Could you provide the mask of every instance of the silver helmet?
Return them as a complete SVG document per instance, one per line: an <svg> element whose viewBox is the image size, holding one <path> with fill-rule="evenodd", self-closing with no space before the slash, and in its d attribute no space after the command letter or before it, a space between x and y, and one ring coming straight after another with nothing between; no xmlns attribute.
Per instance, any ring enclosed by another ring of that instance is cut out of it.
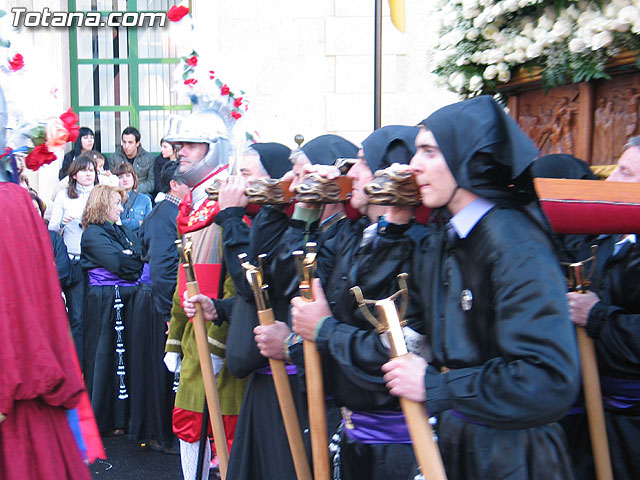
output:
<svg viewBox="0 0 640 480"><path fill-rule="evenodd" d="M227 127L219 114L212 110L195 111L188 116L173 115L168 119L167 130L164 140L178 145L184 142L195 143L204 143L208 145L208 151L204 158L181 174L187 185L192 188L218 168L228 163L232 150Z"/></svg>

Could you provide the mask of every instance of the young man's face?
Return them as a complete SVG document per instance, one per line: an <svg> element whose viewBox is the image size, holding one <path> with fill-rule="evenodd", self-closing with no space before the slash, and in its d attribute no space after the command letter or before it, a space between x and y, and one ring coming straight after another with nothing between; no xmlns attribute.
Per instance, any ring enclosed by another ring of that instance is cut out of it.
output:
<svg viewBox="0 0 640 480"><path fill-rule="evenodd" d="M365 211L369 201L368 197L364 190L365 185L366 185L373 180L373 175L369 167L364 158L364 154L361 148L358 153L358 160L349 170L346 175L347 177L352 179L352 195L350 201L351 206L353 207L361 213Z"/></svg>
<svg viewBox="0 0 640 480"><path fill-rule="evenodd" d="M208 151L208 144L202 143L183 142L180 147L178 153L179 165L178 170L180 173L184 173L204 158Z"/></svg>
<svg viewBox="0 0 640 480"><path fill-rule="evenodd" d="M140 142L136 142L135 137L132 133L127 135L122 135L122 147L125 154L127 158L131 159L135 158Z"/></svg>
<svg viewBox="0 0 640 480"><path fill-rule="evenodd" d="M640 182L640 147L630 147L623 153L618 162L618 166L614 171L607 179L607 181L626 182Z"/></svg>
<svg viewBox="0 0 640 480"><path fill-rule="evenodd" d="M415 140L416 152L410 163L420 190L423 205L432 208L436 208L447 206L451 201L457 189L457 183L450 170L434 137L431 132L423 128L420 131Z"/></svg>

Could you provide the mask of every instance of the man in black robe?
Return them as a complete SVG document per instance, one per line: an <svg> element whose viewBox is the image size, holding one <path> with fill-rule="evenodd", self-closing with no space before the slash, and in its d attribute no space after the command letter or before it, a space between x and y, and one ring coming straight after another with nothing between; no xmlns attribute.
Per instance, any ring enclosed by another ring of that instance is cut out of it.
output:
<svg viewBox="0 0 640 480"><path fill-rule="evenodd" d="M640 430L640 249L636 234L603 236L599 239L590 292L583 293L571 292L567 294L572 322L585 329L595 343L612 468L615 480L628 480L640 478L640 445L638 441ZM562 422L566 429L577 478L588 480L596 478L586 415L583 409L578 408ZM633 137L625 147L617 168L606 180L616 182L640 182L640 137Z"/></svg>
<svg viewBox="0 0 640 480"><path fill-rule="evenodd" d="M413 277L417 284L411 294L420 296L424 310L425 329L431 352L427 358L411 354L395 358L383 367L388 388L393 395L425 403L429 414L437 418L436 431L448 479L508 478L513 479L572 479L573 475L561 427L557 422L571 406L578 389L578 353L564 295L566 285L536 196L529 167L539 154L532 142L491 97L482 96L442 108L423 121L415 143L417 152L411 162L424 206L440 210L440 232L428 238L415 259Z"/></svg>
<svg viewBox="0 0 640 480"><path fill-rule="evenodd" d="M359 286L365 298L378 299L392 295L398 288L396 276L409 270L413 247L413 235L422 228L412 224L412 208L392 208L370 204L363 187L373 179L374 173L395 163L408 163L414 152L414 142L418 128L405 126L388 126L377 130L364 140L356 162L346 174L354 182L350 204L362 217L345 223L334 232L319 232L318 273L321 281L314 284L315 301L307 302L298 297L292 300L292 320L294 332L306 340L315 341L322 358L326 392L342 412L341 433L337 437L333 448L340 451L333 459L334 468L344 480L364 478L371 479L406 479L411 471L414 459L407 427L397 399L388 393L379 367L389 359L389 351L380 334L365 317L350 292L351 287ZM289 348L289 356L302 367L300 342L294 342ZM421 336L412 328L406 331L417 339ZM286 243L288 249L295 248L295 244Z"/></svg>
<svg viewBox="0 0 640 480"><path fill-rule="evenodd" d="M177 170L178 162L168 162L161 171L160 176L161 191L166 194L165 198L155 206L140 228L139 236L142 247L143 261L149 264L151 299L150 311L140 312L139 318L134 318L134 335L135 341L132 353L132 376L134 380L132 387L132 405L130 431L130 438L141 440L148 440L152 449L172 453L178 453L177 442L171 428L171 413L174 401L174 394L172 387L176 374L169 372L163 362L166 335L171 317L172 300L177 281L179 258L176 242L177 238L176 219L180 202L185 195L189 193L189 187L185 184Z"/></svg>

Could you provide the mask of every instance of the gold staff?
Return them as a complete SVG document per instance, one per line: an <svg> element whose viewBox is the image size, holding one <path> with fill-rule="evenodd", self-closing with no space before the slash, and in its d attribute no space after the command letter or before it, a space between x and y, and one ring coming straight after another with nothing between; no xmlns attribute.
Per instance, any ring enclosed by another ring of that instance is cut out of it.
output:
<svg viewBox="0 0 640 480"><path fill-rule="evenodd" d="M330 469L327 435L327 425L321 359L315 342L303 339L305 372L307 392L307 398L309 417L314 480L330 480ZM316 264L317 244L309 241L306 245L306 254L299 250L293 252L300 281L299 291L302 298L306 301L313 301L314 297L311 285L312 279L316 277Z"/></svg>
<svg viewBox="0 0 640 480"><path fill-rule="evenodd" d="M209 414L213 432L219 464L219 469L222 480L226 478L229 456L216 383L210 355L204 317L200 303L195 303L196 313L192 321L195 336ZM181 258L186 278L186 289L190 297L200 294L192 259L192 244L191 235L182 235L181 241L176 241Z"/></svg>
<svg viewBox="0 0 640 480"><path fill-rule="evenodd" d="M291 452L296 474L298 480L312 480L310 469L304 446L301 430L284 361L269 358L269 362L277 396ZM241 261L248 282L253 292L256 305L258 318L261 325L271 325L275 323L275 319L273 311L269 305L267 289L268 285L263 284L263 277L261 269L248 262L246 253L238 256Z"/></svg>

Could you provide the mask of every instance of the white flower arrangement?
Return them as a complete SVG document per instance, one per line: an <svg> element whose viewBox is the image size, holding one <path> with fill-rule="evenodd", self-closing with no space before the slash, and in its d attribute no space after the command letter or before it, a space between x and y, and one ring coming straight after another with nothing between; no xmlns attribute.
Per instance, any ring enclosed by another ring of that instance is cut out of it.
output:
<svg viewBox="0 0 640 480"><path fill-rule="evenodd" d="M500 85L509 82L515 69L540 67L542 71L542 83L546 88L598 78L609 78L604 71L607 60L625 50L640 51L640 0L615 0L608 2L584 0L440 0L435 7L440 23L440 38L431 55L433 71L440 76L441 82L450 89L465 96L496 93Z"/></svg>

